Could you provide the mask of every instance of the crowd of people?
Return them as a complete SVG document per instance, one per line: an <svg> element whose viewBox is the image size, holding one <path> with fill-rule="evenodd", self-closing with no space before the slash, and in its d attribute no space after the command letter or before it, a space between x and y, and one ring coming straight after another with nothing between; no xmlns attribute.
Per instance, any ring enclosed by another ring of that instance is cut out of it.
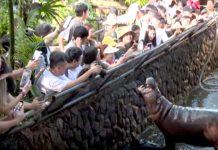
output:
<svg viewBox="0 0 218 150"><path fill-rule="evenodd" d="M89 16L87 4L81 3L76 4L75 9L76 16L68 16L66 20L58 27L54 31L50 24L46 23L40 24L35 30L34 34L43 38L43 41L35 52L32 59L25 68L12 71L5 61L3 57L0 58L0 84L2 96L0 108L0 112L5 115L0 122L0 133L3 133L12 127L19 124L25 118L24 109L43 109L43 102L34 99L32 103L21 102L32 86L29 80L16 97L12 96L13 91L12 82L20 79L23 73L26 68L35 72L35 80L34 82L43 94L48 95L66 90L97 75L104 77L107 70L122 64L140 54L152 49L171 38L175 37L185 30L195 25L199 22L203 22L212 18L215 16L214 5L214 0L208 0L205 8L201 9L199 0L150 0L145 6L141 7L137 3L132 4L124 14L118 15L117 9L111 8L109 14L102 23L103 28L97 38L94 34L94 29L92 25L84 23ZM54 39L58 39L58 45L54 51L52 47Z"/></svg>

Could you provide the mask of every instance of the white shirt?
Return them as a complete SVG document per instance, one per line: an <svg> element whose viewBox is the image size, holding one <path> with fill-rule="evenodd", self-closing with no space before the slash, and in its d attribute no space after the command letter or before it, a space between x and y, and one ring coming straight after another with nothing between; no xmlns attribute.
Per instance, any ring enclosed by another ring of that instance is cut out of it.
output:
<svg viewBox="0 0 218 150"><path fill-rule="evenodd" d="M77 68L73 69L68 69L68 78L71 80L75 80L78 76L82 69L83 69L81 65L80 64Z"/></svg>
<svg viewBox="0 0 218 150"><path fill-rule="evenodd" d="M166 33L165 29L157 28L156 31L156 46L160 45L161 43L167 41L169 38Z"/></svg>
<svg viewBox="0 0 218 150"><path fill-rule="evenodd" d="M45 70L37 82L37 84L41 91L46 94L49 94L53 92L59 92L63 91L63 90L67 84L71 81L69 78L67 78L65 74L60 76L56 76L52 74L49 70Z"/></svg>
<svg viewBox="0 0 218 150"><path fill-rule="evenodd" d="M65 47L64 53L65 52L66 52L67 49L71 47L76 47L76 44L71 40Z"/></svg>
<svg viewBox="0 0 218 150"><path fill-rule="evenodd" d="M145 33L148 27L148 25L146 24L144 24L140 31L139 40L139 41L144 40L145 36Z"/></svg>

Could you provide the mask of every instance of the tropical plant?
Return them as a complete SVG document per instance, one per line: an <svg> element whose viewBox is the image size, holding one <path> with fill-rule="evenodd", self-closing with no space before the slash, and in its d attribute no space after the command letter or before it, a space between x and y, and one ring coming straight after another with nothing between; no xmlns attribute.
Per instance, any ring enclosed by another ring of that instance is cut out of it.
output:
<svg viewBox="0 0 218 150"><path fill-rule="evenodd" d="M15 43L15 50L16 48L15 55L15 60L19 60L21 62L26 65L28 62L32 57L34 52L39 46L39 44L44 40L40 37L38 37L33 34L34 35L29 35L27 34L25 24L21 18L17 18L17 24L18 24L16 28Z"/></svg>
<svg viewBox="0 0 218 150"><path fill-rule="evenodd" d="M37 4L37 7L31 10L29 8L25 11L28 11L27 15L28 13L26 24L23 19L17 15L16 16L16 25L15 46L16 51L15 52L15 60L18 60L24 64L28 64L26 63L31 59L34 52L42 41L43 39L34 35L29 36L26 32L27 27L30 27L34 29L41 21L52 22L54 19L57 24L58 22L58 18L62 18L59 14L59 8L63 8L63 5L59 4L59 0L41 0L39 4Z"/></svg>
<svg viewBox="0 0 218 150"><path fill-rule="evenodd" d="M147 0L125 0L125 2L128 6L129 5L133 3L137 3L141 6L143 6L149 1Z"/></svg>
<svg viewBox="0 0 218 150"><path fill-rule="evenodd" d="M8 8L7 4L8 5L7 1L3 1L5 0L1 1L0 2L0 6L1 4L0 11L0 21L1 19L0 24L0 37L1 37L6 34L8 30L9 23L8 19L9 20L8 12Z"/></svg>
<svg viewBox="0 0 218 150"><path fill-rule="evenodd" d="M59 23L58 19L59 18L57 17L62 18L59 13L59 8L64 7L62 4L60 4L59 0L41 0L42 7L38 9L38 12L41 17L51 21L54 19L57 23Z"/></svg>

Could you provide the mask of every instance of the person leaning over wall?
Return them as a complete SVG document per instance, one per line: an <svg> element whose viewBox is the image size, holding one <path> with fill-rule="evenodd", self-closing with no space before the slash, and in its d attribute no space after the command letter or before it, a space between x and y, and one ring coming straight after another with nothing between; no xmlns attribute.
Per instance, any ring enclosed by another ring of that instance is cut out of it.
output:
<svg viewBox="0 0 218 150"><path fill-rule="evenodd" d="M0 57L0 94L2 97L0 100L0 113L5 116L1 118L0 125L0 134L5 132L12 127L17 125L25 118L24 109L41 109L43 104L35 100L34 99L32 103L27 103L22 101L26 94L27 94L31 87L31 83L30 81L24 86L22 90L16 97L12 96L10 92L11 90L12 85L10 84L13 82L8 82L9 77L13 74L12 71L5 61L3 57Z"/></svg>
<svg viewBox="0 0 218 150"><path fill-rule="evenodd" d="M81 78L88 79L91 75L95 75L99 73L100 73L101 69L101 67L99 66L94 67L96 66L94 66L89 69L84 75L78 78L79 73L82 71L81 60L82 62L82 50L80 48L76 47L72 47L66 50L68 51L65 52L66 56L67 66L67 70L66 74L69 79L72 80L78 80L76 79L80 80Z"/></svg>
<svg viewBox="0 0 218 150"><path fill-rule="evenodd" d="M124 54L128 57L132 57L133 52L137 50L137 44L134 40L134 33L129 26L122 26L124 27L119 27L117 30L118 40L119 38L119 43L117 44L117 48L120 48L118 49L120 50L115 53L115 57L116 59L120 59Z"/></svg>
<svg viewBox="0 0 218 150"><path fill-rule="evenodd" d="M101 67L97 65L93 65L87 72L87 73L74 80L70 80L65 74L67 70L68 63L67 62L65 53L64 53L60 51L55 51L51 53L50 58L50 69L46 69L43 73L39 78L37 82L38 87L39 87L44 94L48 95L54 92L61 92L70 88L80 83L85 81L87 79L93 74L99 74L97 73L101 72Z"/></svg>

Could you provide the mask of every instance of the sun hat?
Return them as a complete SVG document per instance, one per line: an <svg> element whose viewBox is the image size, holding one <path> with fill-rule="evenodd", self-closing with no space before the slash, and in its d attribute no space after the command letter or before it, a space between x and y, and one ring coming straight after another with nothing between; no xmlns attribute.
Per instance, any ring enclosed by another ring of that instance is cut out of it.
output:
<svg viewBox="0 0 218 150"><path fill-rule="evenodd" d="M130 33L133 35L134 35L134 32L132 31L130 26L121 26L123 27L119 27L117 30L117 37L118 39L122 38L125 34Z"/></svg>
<svg viewBox="0 0 218 150"><path fill-rule="evenodd" d="M110 26L115 25L118 23L117 18L118 17L114 14L111 14L111 13L107 16L106 21L103 22L103 25L112 25Z"/></svg>
<svg viewBox="0 0 218 150"><path fill-rule="evenodd" d="M104 50L103 54L109 54L117 52L119 49L115 47L110 46L106 46L108 47Z"/></svg>
<svg viewBox="0 0 218 150"><path fill-rule="evenodd" d="M1 56L0 59L0 80L4 79L9 76L11 75L12 70L7 64L4 58Z"/></svg>
<svg viewBox="0 0 218 150"><path fill-rule="evenodd" d="M113 47L116 47L117 44L111 36L105 36L102 41L102 45L103 44Z"/></svg>

